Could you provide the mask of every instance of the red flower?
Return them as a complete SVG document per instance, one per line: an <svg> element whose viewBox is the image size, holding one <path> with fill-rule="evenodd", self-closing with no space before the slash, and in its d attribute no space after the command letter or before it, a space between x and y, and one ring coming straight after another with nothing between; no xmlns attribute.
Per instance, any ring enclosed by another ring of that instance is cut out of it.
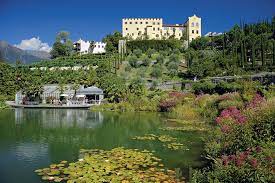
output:
<svg viewBox="0 0 275 183"><path fill-rule="evenodd" d="M240 167L244 164L244 160L238 157L235 159L235 162L236 166Z"/></svg>
<svg viewBox="0 0 275 183"><path fill-rule="evenodd" d="M258 162L257 159L254 158L250 160L250 163L253 168L256 168L258 166Z"/></svg>
<svg viewBox="0 0 275 183"><path fill-rule="evenodd" d="M225 167L226 166L229 164L228 157L226 156L222 156L222 163Z"/></svg>

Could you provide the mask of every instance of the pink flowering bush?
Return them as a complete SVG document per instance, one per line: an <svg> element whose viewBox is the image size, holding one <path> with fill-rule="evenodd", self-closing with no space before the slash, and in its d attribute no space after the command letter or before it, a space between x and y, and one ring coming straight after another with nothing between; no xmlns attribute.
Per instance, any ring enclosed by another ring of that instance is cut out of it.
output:
<svg viewBox="0 0 275 183"><path fill-rule="evenodd" d="M247 103L246 107L249 108L255 108L259 107L265 102L266 102L265 98L260 95L261 94L256 94L251 101Z"/></svg>
<svg viewBox="0 0 275 183"><path fill-rule="evenodd" d="M243 182L247 183L258 182L275 182L274 155L274 148L275 132L274 128L275 120L275 98L267 101L265 98L258 94L251 97L250 101L246 103L245 107L239 108L235 106L231 106L222 110L215 120L216 128L210 133L205 146L206 153L213 161L211 170L198 171L193 174L193 182ZM221 101L230 100L230 95L224 95L218 99Z"/></svg>
<svg viewBox="0 0 275 183"><path fill-rule="evenodd" d="M216 123L219 125L223 125L222 124L229 120L236 124L244 124L246 121L246 117L235 107L230 107L226 109L225 109L221 112L220 117L219 115L216 119Z"/></svg>

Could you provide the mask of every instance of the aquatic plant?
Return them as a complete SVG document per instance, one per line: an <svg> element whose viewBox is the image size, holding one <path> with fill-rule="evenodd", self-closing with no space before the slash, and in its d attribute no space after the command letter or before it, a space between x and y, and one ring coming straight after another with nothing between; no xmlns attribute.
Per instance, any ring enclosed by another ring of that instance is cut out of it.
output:
<svg viewBox="0 0 275 183"><path fill-rule="evenodd" d="M69 163L63 161L58 164L53 164L48 168L40 169L35 171L38 175L42 176L42 179L47 181L62 182L67 181L68 183L79 182L119 182L123 183L138 182L146 182L150 183L157 182L164 182L169 183L184 182L176 178L176 174L174 170L164 169L164 164L161 164L161 160L148 151L140 151L132 149L116 148L109 151L99 150L80 150L83 157L76 162L67 164Z"/></svg>

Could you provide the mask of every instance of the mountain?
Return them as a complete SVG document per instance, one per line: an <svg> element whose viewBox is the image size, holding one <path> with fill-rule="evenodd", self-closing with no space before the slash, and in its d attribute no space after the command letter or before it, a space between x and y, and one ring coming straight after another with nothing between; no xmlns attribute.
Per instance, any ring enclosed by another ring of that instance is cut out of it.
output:
<svg viewBox="0 0 275 183"><path fill-rule="evenodd" d="M24 64L30 64L34 62L42 60L46 60L50 58L50 57L49 53L41 51L26 51L13 46L4 41L0 41L0 59L2 59L6 62L12 64L16 63L16 61L20 61Z"/></svg>
<svg viewBox="0 0 275 183"><path fill-rule="evenodd" d="M27 53L34 56L42 59L47 60L51 57L50 53L45 51L31 50L26 50Z"/></svg>

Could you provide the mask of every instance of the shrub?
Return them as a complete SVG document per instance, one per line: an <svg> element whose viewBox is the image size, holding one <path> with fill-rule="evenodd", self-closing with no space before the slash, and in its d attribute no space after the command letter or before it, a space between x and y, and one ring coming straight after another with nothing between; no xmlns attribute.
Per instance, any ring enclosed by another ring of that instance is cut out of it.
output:
<svg viewBox="0 0 275 183"><path fill-rule="evenodd" d="M216 107L216 102L218 98L218 96L216 95L212 95L206 94L204 95L200 95L196 97L195 103L198 108L199 112L202 117L208 119L206 120L211 122L214 121L214 120L218 114L217 105Z"/></svg>
<svg viewBox="0 0 275 183"><path fill-rule="evenodd" d="M217 86L213 83L208 81L203 81L205 82L198 82L194 83L192 87L195 93L195 94L199 94L203 93L212 94L215 92L215 86Z"/></svg>
<svg viewBox="0 0 275 183"><path fill-rule="evenodd" d="M137 58L140 58L142 55L142 50L138 49L135 49L133 52L134 56L135 54Z"/></svg>
<svg viewBox="0 0 275 183"><path fill-rule="evenodd" d="M131 67L136 68L138 67L138 60L136 56L130 56L128 62L129 60L129 65L130 63Z"/></svg>
<svg viewBox="0 0 275 183"><path fill-rule="evenodd" d="M151 62L151 60L147 57L145 57L143 61L143 65L146 66L150 66Z"/></svg>
<svg viewBox="0 0 275 183"><path fill-rule="evenodd" d="M152 77L159 78L162 76L162 67L159 65L155 65L152 70L151 75Z"/></svg>
<svg viewBox="0 0 275 183"><path fill-rule="evenodd" d="M182 105L178 105L174 107L171 111L172 115L176 118L178 119L191 120L196 120L200 119L200 116L198 110L191 104L184 104Z"/></svg>
<svg viewBox="0 0 275 183"><path fill-rule="evenodd" d="M259 147L255 147L244 151L235 153L235 154L223 156L216 161L214 167L214 171L195 171L192 178L192 182L208 183L209 182L234 182L239 183L243 182L243 183L266 182L274 182L274 176L272 168L274 160L271 155L271 153Z"/></svg>
<svg viewBox="0 0 275 183"><path fill-rule="evenodd" d="M128 65L125 67L125 72L130 72L132 68L130 67L132 66Z"/></svg>
<svg viewBox="0 0 275 183"><path fill-rule="evenodd" d="M171 99L166 99L161 101L158 106L160 111L163 112L168 112L172 110L172 108L176 106L178 102L173 98L169 98Z"/></svg>
<svg viewBox="0 0 275 183"><path fill-rule="evenodd" d="M164 56L163 55L159 55L156 59L157 63L162 65L163 63L164 65Z"/></svg>
<svg viewBox="0 0 275 183"><path fill-rule="evenodd" d="M233 92L239 91L243 88L242 87L240 84L233 82L234 83L230 83L222 81L223 82L218 83L215 88L215 91L220 94L228 93Z"/></svg>

